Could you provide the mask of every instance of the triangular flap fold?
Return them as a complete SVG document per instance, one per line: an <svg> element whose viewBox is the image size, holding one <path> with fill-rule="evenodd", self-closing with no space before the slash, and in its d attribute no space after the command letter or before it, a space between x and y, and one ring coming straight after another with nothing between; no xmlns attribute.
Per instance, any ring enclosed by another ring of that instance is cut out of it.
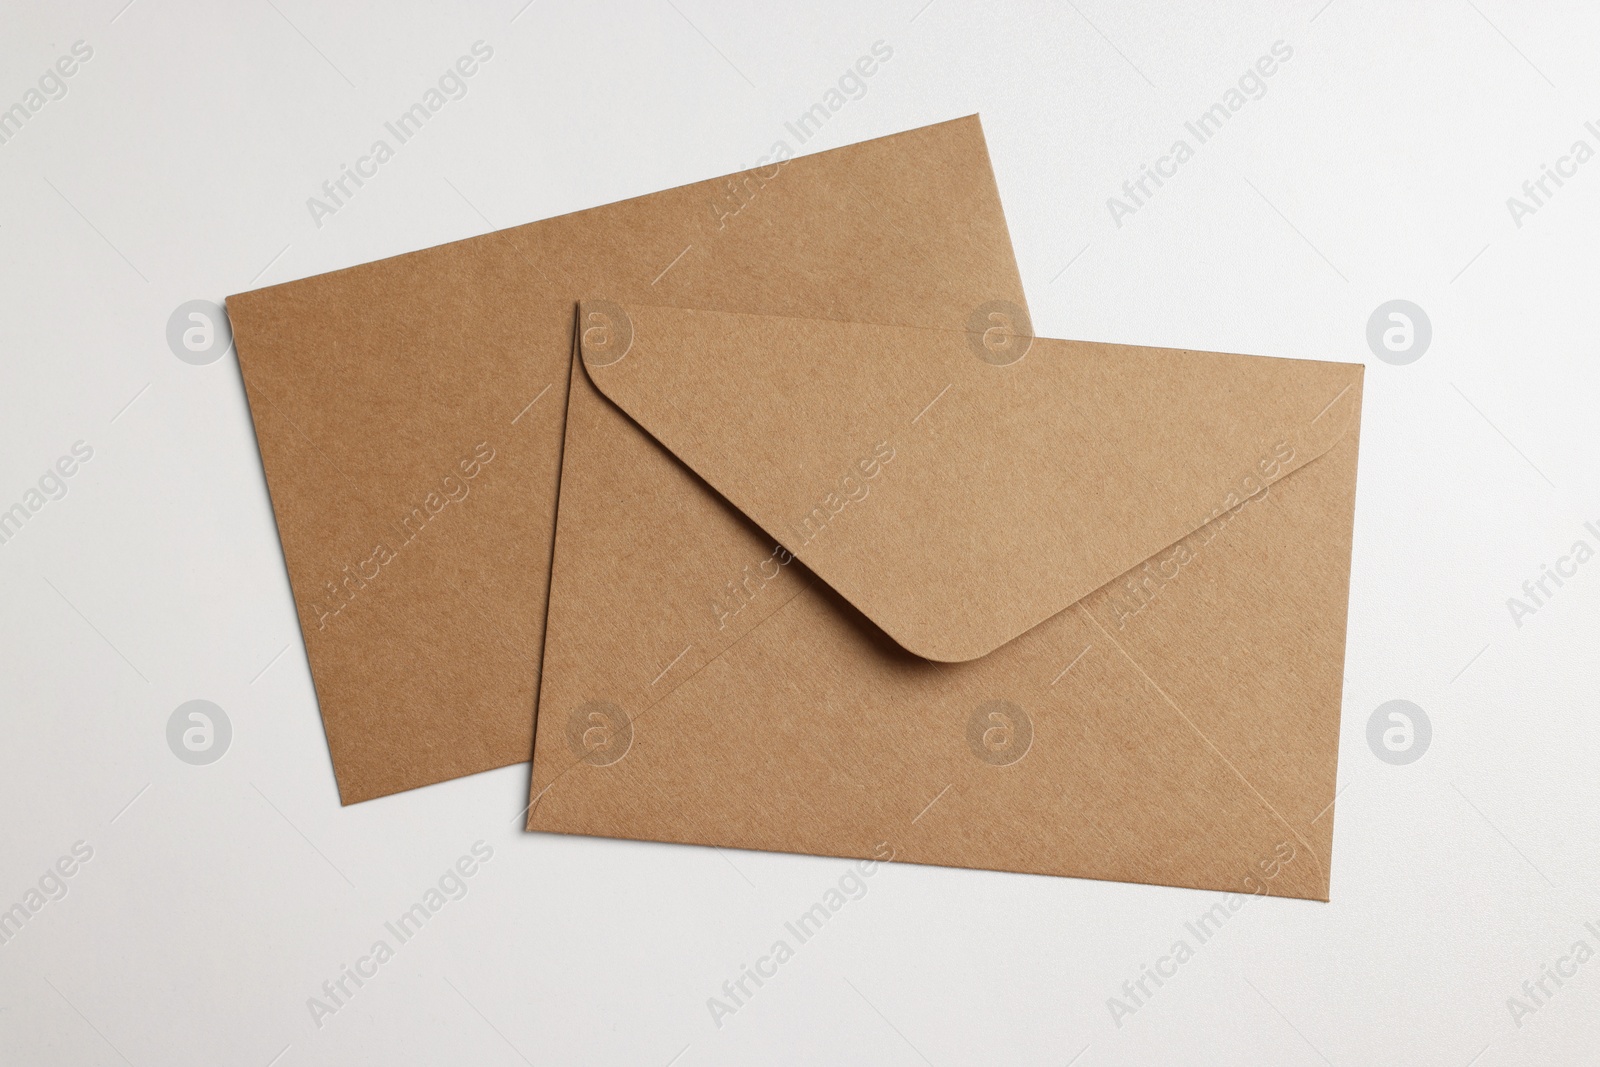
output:
<svg viewBox="0 0 1600 1067"><path fill-rule="evenodd" d="M963 331L734 314L589 300L580 304L578 329L583 368L604 395L906 649L929 660L957 663L982 657L1291 474L1331 448L1359 412L1361 365L1032 338L1020 307L979 305Z"/></svg>

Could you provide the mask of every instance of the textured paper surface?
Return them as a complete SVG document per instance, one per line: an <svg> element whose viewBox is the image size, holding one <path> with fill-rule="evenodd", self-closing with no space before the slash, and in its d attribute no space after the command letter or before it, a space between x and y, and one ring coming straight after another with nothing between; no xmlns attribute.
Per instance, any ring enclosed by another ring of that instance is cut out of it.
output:
<svg viewBox="0 0 1600 1067"><path fill-rule="evenodd" d="M229 298L229 314L342 800L351 803L530 758L576 301L592 295L732 310L917 324L949 323L985 299L1020 303L1023 298L979 122L972 117Z"/></svg>
<svg viewBox="0 0 1600 1067"><path fill-rule="evenodd" d="M579 309L584 361L572 389L529 828L867 858L889 847L900 860L1327 899L1362 372L1361 366L1031 339L977 317L974 332L723 314L599 301Z"/></svg>

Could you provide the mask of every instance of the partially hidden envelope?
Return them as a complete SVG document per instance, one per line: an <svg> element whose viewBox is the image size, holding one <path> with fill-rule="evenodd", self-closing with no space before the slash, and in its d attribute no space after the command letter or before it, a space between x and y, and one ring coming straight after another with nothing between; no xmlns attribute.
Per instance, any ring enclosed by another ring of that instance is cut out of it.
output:
<svg viewBox="0 0 1600 1067"><path fill-rule="evenodd" d="M983 300L1023 301L1022 291L979 120L973 116L229 298L227 307L342 802L350 803L530 759L577 299L593 294L730 310L956 327Z"/></svg>
<svg viewBox="0 0 1600 1067"><path fill-rule="evenodd" d="M1363 366L1039 339L999 305L975 309L963 330L720 313L600 300L579 307L580 363L571 388L528 827L537 830L1074 876L1327 900Z"/></svg>

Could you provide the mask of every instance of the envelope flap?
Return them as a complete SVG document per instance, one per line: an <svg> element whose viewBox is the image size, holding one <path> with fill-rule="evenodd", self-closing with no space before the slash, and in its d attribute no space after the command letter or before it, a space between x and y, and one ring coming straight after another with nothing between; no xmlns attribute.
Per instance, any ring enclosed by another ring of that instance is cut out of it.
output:
<svg viewBox="0 0 1600 1067"><path fill-rule="evenodd" d="M976 307L967 332L675 309L597 300L579 306L583 367L603 394L907 650L930 660L957 662L981 657L1224 514L1270 493L1270 485L1329 450L1359 411L1361 365L1031 338L1024 310L1004 303Z"/></svg>

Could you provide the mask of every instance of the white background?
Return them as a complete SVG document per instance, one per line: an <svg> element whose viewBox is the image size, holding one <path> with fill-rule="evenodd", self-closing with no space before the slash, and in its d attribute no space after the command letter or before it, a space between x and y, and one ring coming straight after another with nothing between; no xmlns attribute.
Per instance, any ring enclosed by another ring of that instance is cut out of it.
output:
<svg viewBox="0 0 1600 1067"><path fill-rule="evenodd" d="M1517 227L1505 202L1600 119L1600 12L1582 3L1117 4L1112 1L759 5L704 0L371 5L98 0L5 7L0 17L0 107L11 105L78 39L94 56L0 153L0 509L15 503L78 440L94 458L0 552L0 909L15 903L79 840L94 856L0 953L0 1063L16 1064L678 1063L1479 1064L1579 1063L1595 1047L1600 962L1589 961L1539 1009L1516 1020L1506 1002L1600 922L1595 694L1600 562L1590 563L1518 627L1505 602L1600 520L1595 484L1600 161L1590 162ZM164 337L174 308L751 166L877 40L895 54L807 148L809 152L980 111L1039 334L1368 363L1331 903L1255 900L1120 1027L1106 1005L1216 900L1214 893L891 865L720 1029L706 1004L847 870L843 861L522 834L523 766L340 809L236 362L182 363ZM480 38L494 59L337 214L315 225L305 203ZM306 1004L480 838L495 854L455 900L319 1028ZM1294 56L1145 206L1116 226L1106 202L1280 39ZM233 721L232 749L211 767L180 763L164 737L173 709L196 697L216 701ZM1432 747L1407 767L1380 762L1365 740L1371 712L1395 697L1416 701L1433 722ZM1414 364L1381 363L1366 347L1368 315L1394 297L1426 309L1434 341Z"/></svg>

